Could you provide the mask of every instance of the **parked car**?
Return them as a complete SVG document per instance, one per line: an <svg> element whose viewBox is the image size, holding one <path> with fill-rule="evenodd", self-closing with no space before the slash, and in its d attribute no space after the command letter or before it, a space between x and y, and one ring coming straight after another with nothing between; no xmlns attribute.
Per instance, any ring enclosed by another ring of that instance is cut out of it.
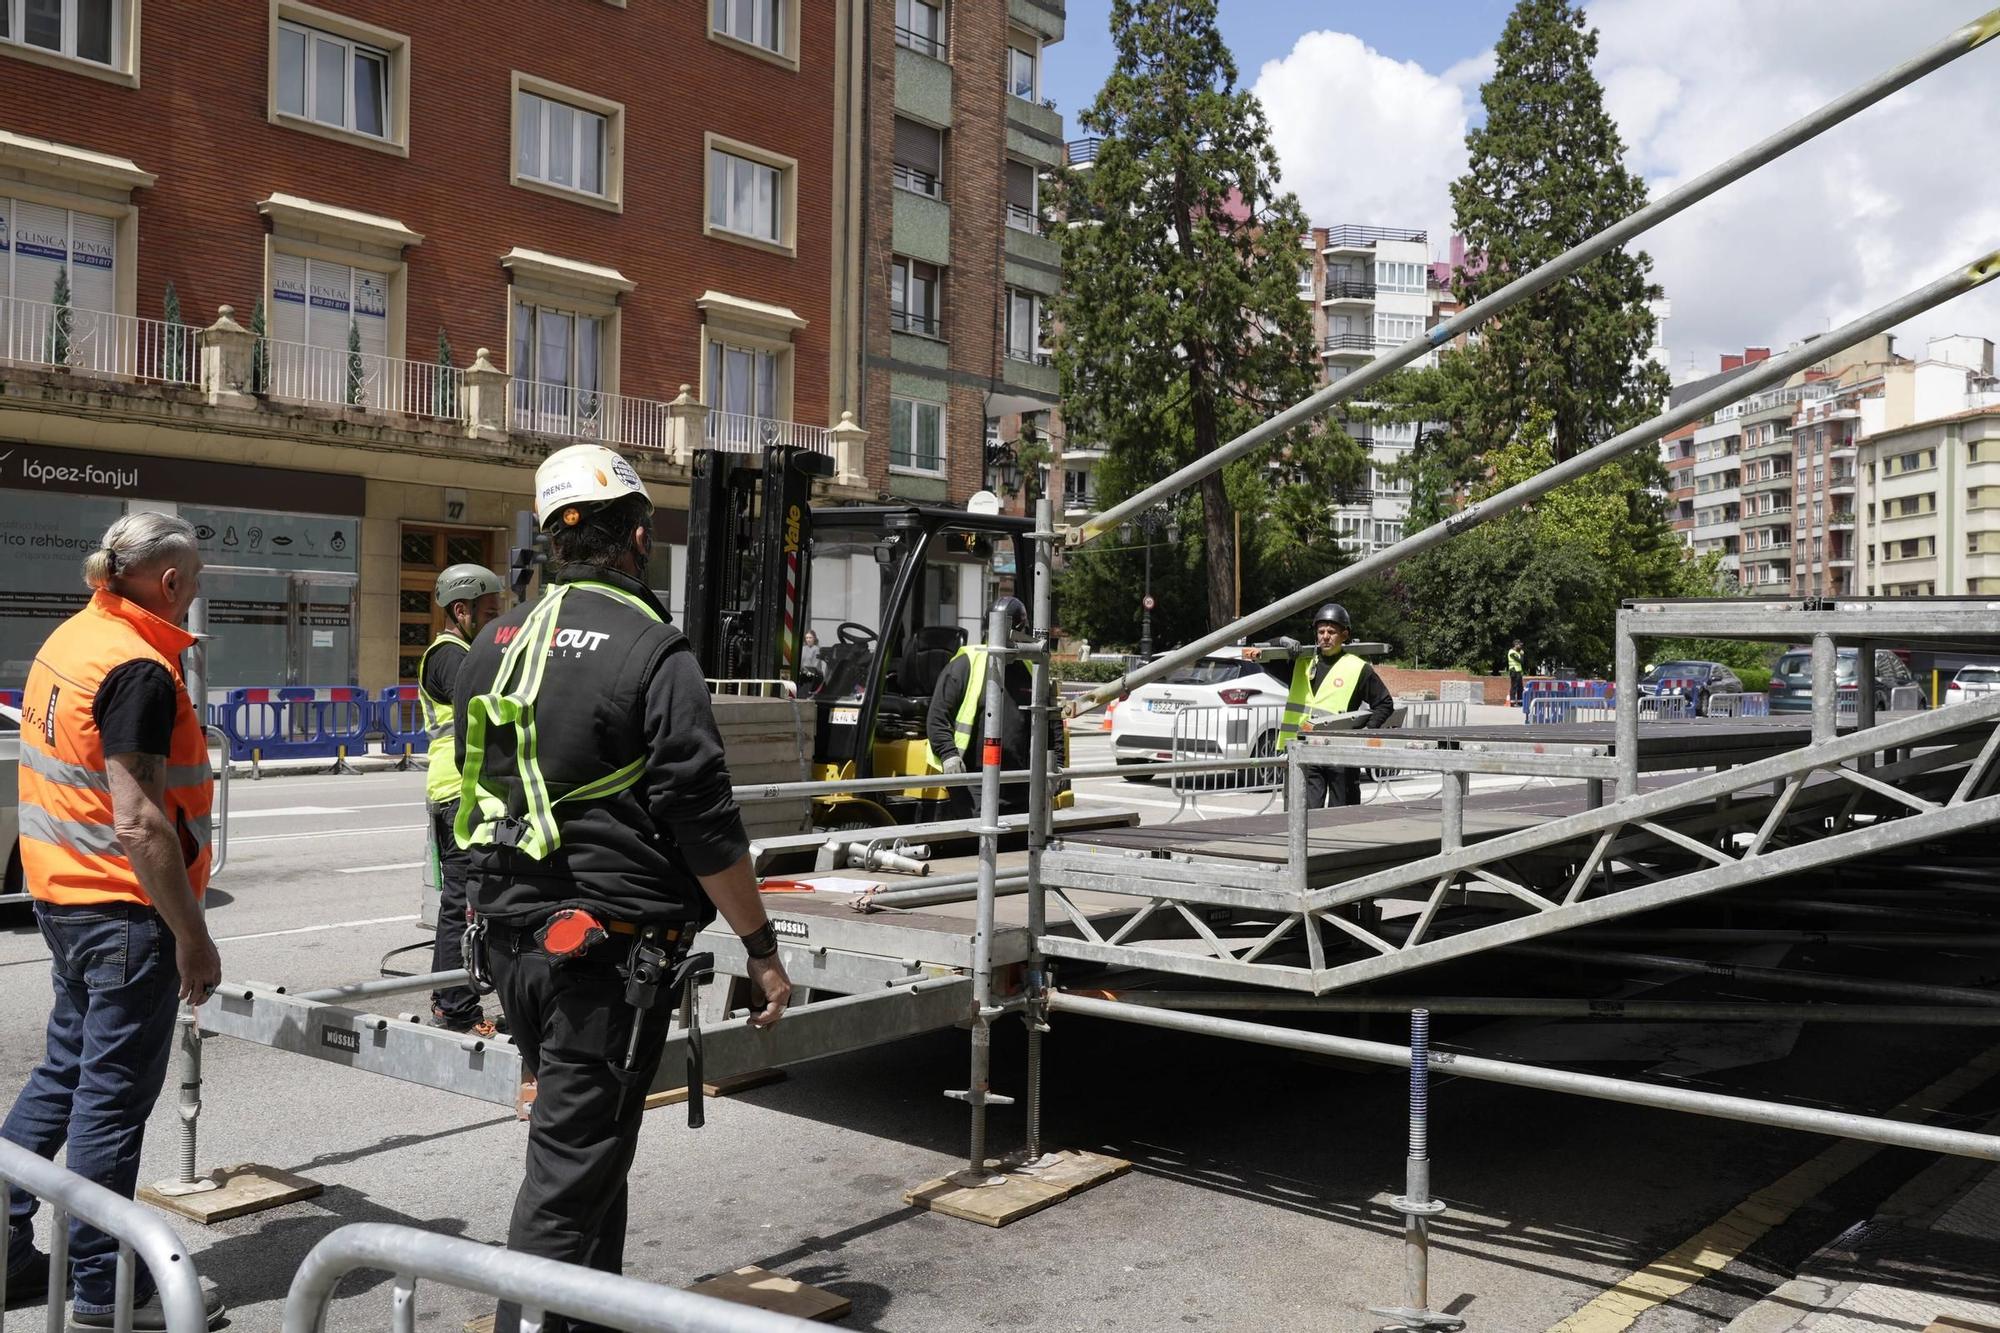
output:
<svg viewBox="0 0 2000 1333"><path fill-rule="evenodd" d="M12 707L0 704L0 855L4 855L4 882L0 882L0 896L21 893L24 889L18 839L18 772L20 737L20 713Z"/></svg>
<svg viewBox="0 0 2000 1333"><path fill-rule="evenodd" d="M1970 664L1961 667L1947 685L1944 698L1945 703L1967 702L2000 692L2000 666Z"/></svg>
<svg viewBox="0 0 2000 1333"><path fill-rule="evenodd" d="M1707 714L1710 696L1720 693L1739 693L1743 691L1742 681L1730 668L1717 661L1679 660L1657 664L1641 678L1638 688L1642 697L1681 695L1690 699L1690 707L1696 714Z"/></svg>
<svg viewBox="0 0 2000 1333"><path fill-rule="evenodd" d="M1791 649L1782 655L1774 667L1769 688L1770 712L1811 712L1812 702L1811 654L1808 649ZM1918 684L1902 655L1889 649L1874 650L1874 706L1878 712L1888 711L1892 690ZM1851 698L1857 689L1858 649L1839 648L1836 660L1836 683L1842 695Z"/></svg>
<svg viewBox="0 0 2000 1333"><path fill-rule="evenodd" d="M1192 730L1184 723L1183 754L1274 755L1288 687L1268 674L1262 665L1244 659L1240 649L1229 646L1157 681L1140 687L1119 701L1110 721L1114 760L1121 765L1171 760L1177 721L1190 710L1210 710ZM1129 774L1127 781L1149 781L1150 774Z"/></svg>

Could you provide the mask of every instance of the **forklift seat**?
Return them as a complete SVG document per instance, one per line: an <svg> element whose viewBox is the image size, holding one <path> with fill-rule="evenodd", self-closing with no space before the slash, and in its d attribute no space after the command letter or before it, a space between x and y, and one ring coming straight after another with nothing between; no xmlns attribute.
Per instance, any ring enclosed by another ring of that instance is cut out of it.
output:
<svg viewBox="0 0 2000 1333"><path fill-rule="evenodd" d="M901 693L910 698L928 700L947 666L968 641L965 629L959 626L938 625L918 628L906 645L896 671L896 677Z"/></svg>

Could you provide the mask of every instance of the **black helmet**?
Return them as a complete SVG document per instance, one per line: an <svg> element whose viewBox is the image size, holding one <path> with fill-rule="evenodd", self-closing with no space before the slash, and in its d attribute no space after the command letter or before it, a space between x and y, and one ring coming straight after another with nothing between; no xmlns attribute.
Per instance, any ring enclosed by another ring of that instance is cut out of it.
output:
<svg viewBox="0 0 2000 1333"><path fill-rule="evenodd" d="M1338 603L1328 602L1320 607L1316 613L1313 621L1315 628L1322 624L1331 623L1343 629L1351 629L1351 619L1345 607Z"/></svg>
<svg viewBox="0 0 2000 1333"><path fill-rule="evenodd" d="M1028 625L1028 612L1023 603L1016 597L1009 595L997 599L993 605L993 610L1006 612L1011 630L1024 631Z"/></svg>

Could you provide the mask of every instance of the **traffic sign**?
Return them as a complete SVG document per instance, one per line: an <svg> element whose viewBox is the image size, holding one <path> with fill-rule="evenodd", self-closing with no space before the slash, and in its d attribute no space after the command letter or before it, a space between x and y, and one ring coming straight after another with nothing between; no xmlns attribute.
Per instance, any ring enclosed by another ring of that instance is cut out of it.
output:
<svg viewBox="0 0 2000 1333"><path fill-rule="evenodd" d="M1155 609L1156 603L1154 598L1150 595L1145 595L1142 601L1143 608L1148 611Z"/></svg>

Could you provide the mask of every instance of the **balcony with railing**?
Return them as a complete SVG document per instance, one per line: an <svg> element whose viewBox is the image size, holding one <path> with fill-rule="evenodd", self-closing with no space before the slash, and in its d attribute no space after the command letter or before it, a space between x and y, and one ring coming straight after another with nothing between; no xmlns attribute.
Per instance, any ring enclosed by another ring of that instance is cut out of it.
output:
<svg viewBox="0 0 2000 1333"><path fill-rule="evenodd" d="M892 169L892 182L896 188L933 199L941 199L941 181L936 175L898 162Z"/></svg>
<svg viewBox="0 0 2000 1333"><path fill-rule="evenodd" d="M0 362L50 368L126 380L193 387L200 383L199 330L192 326L17 298L0 298Z"/></svg>
<svg viewBox="0 0 2000 1333"><path fill-rule="evenodd" d="M1746 496L1771 491L1789 491L1793 488L1794 474L1790 471L1781 471L1771 475L1752 478L1746 476L1740 483L1740 490Z"/></svg>
<svg viewBox="0 0 2000 1333"><path fill-rule="evenodd" d="M515 378L508 399L508 428L514 432L570 438L613 446L665 452L669 447L672 416L668 402Z"/></svg>
<svg viewBox="0 0 2000 1333"><path fill-rule="evenodd" d="M1854 528L1856 523L1856 514L1851 510L1836 511L1828 517L1827 522L1829 530L1850 530Z"/></svg>
<svg viewBox="0 0 2000 1333"><path fill-rule="evenodd" d="M1067 141L1065 148L1067 161L1071 165L1086 165L1095 162L1100 147L1104 140L1101 136L1092 136Z"/></svg>
<svg viewBox="0 0 2000 1333"><path fill-rule="evenodd" d="M300 403L339 406L439 420L459 421L463 414L463 370L452 366L309 345L275 339L260 340L255 372L260 390L274 399Z"/></svg>
<svg viewBox="0 0 2000 1333"><path fill-rule="evenodd" d="M1009 202L1006 206L1005 222L1006 226L1017 231L1038 235L1041 231L1041 221L1035 209Z"/></svg>
<svg viewBox="0 0 2000 1333"><path fill-rule="evenodd" d="M704 439L707 447L725 452L757 454L767 447L784 447L805 449L826 454L833 453L830 429L782 419L726 412L711 411L705 416Z"/></svg>
<svg viewBox="0 0 2000 1333"><path fill-rule="evenodd" d="M1427 231L1350 225L1327 228L1326 249L1373 249L1381 242L1403 242L1427 244Z"/></svg>
<svg viewBox="0 0 2000 1333"><path fill-rule="evenodd" d="M1325 336L1323 343L1323 351L1330 353L1353 355L1372 355L1377 342L1371 333L1336 333Z"/></svg>
<svg viewBox="0 0 2000 1333"><path fill-rule="evenodd" d="M1325 285L1324 303L1348 302L1373 302L1377 296L1377 287L1373 282L1330 278Z"/></svg>
<svg viewBox="0 0 2000 1333"><path fill-rule="evenodd" d="M894 29L894 44L941 61L948 58L948 47L945 39L899 26Z"/></svg>
<svg viewBox="0 0 2000 1333"><path fill-rule="evenodd" d="M907 333L934 339L943 338L941 320L935 316L919 311L891 307L891 329L897 332Z"/></svg>

